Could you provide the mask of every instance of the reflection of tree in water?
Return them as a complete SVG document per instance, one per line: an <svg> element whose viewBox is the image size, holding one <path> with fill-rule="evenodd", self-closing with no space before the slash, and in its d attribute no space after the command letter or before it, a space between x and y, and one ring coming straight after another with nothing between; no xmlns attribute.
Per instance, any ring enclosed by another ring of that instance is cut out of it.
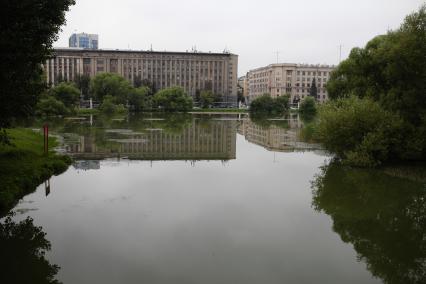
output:
<svg viewBox="0 0 426 284"><path fill-rule="evenodd" d="M287 118L288 120L289 116L282 117L278 117L275 119L281 119L279 120L273 120L271 116L267 116L258 114L259 115L253 115L253 114L250 116L250 120L255 124L260 127L265 128L270 128L271 126L275 126L281 128L287 129L289 128L289 124Z"/></svg>
<svg viewBox="0 0 426 284"><path fill-rule="evenodd" d="M54 279L59 269L58 265L51 265L45 257L45 252L51 249L50 242L46 239L41 227L34 226L33 221L30 217L18 223L13 222L9 215L4 221L0 223L0 248L1 256L0 265L1 269L0 278L0 283L29 283L33 284L46 283L61 283Z"/></svg>
<svg viewBox="0 0 426 284"><path fill-rule="evenodd" d="M359 170L342 168L333 163L322 169L322 173L313 181L313 205L316 210L326 212L333 220L333 230L338 233L344 242L353 244L359 258L367 263L367 267L373 275L380 278L386 283L426 283L426 188L424 184L390 176L378 171Z"/></svg>

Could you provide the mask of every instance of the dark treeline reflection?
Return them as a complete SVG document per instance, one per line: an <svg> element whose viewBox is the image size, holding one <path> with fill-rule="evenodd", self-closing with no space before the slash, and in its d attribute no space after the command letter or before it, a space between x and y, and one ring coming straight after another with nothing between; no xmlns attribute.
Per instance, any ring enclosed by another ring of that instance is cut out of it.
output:
<svg viewBox="0 0 426 284"><path fill-rule="evenodd" d="M62 283L54 279L60 266L50 264L45 257L45 252L51 249L50 242L46 239L41 227L34 226L33 220L29 217L19 223L13 222L11 216L7 216L0 224L0 265L1 269L0 278L0 283L9 284L26 284L53 283L57 284Z"/></svg>
<svg viewBox="0 0 426 284"><path fill-rule="evenodd" d="M388 175L381 171L364 170L343 168L332 162L329 166L324 166L321 172L313 182L313 205L315 209L330 215L333 221L333 230L338 233L343 241L353 245L358 255L359 260L366 262L368 268L374 276L378 277L386 283L402 283L407 284L416 283L426 283L426 187L424 183Z"/></svg>

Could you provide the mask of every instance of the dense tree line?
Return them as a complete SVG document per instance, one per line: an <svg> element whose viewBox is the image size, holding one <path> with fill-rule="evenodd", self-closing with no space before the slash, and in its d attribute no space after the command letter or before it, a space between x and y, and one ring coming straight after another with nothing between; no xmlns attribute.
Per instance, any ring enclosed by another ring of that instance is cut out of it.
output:
<svg viewBox="0 0 426 284"><path fill-rule="evenodd" d="M92 98L100 103L99 109L106 114L110 114L127 111L136 112L157 110L162 111L178 111L185 112L192 109L192 99L181 87L174 87L163 89L154 94L148 85L143 84L138 87L133 87L130 82L117 74L109 73L101 73L96 76L84 84L88 85L87 98ZM51 88L42 96L37 105L37 114L46 116L63 115L73 113L80 104L80 100L83 96L83 89L87 87L79 88L80 79L76 82L62 82ZM203 107L209 105L212 94L208 92L202 92Z"/></svg>
<svg viewBox="0 0 426 284"><path fill-rule="evenodd" d="M74 4L74 0L4 0L1 5L0 30L0 51L0 83L2 87L0 99L0 130L10 126L13 120L34 115L34 107L45 87L45 81L42 76L43 72L41 64L47 60L51 53L53 41L57 40L57 35L65 21L65 12ZM0 136L0 143L7 140L4 130Z"/></svg>
<svg viewBox="0 0 426 284"><path fill-rule="evenodd" d="M331 102L320 109L318 123L318 135L327 149L337 153L340 158L352 165L363 166L375 166L393 160L426 160L426 4L417 11L406 17L399 29L374 38L363 48L354 48L347 59L342 62L332 74L327 86ZM349 139L339 139L345 136Z"/></svg>

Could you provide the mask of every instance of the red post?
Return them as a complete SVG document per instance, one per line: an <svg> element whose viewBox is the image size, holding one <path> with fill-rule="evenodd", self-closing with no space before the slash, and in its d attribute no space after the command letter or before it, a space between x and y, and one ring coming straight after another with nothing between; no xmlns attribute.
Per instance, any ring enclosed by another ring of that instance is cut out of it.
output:
<svg viewBox="0 0 426 284"><path fill-rule="evenodd" d="M48 125L47 123L43 126L44 136L44 152L47 156L48 152L48 134L49 136L48 131Z"/></svg>

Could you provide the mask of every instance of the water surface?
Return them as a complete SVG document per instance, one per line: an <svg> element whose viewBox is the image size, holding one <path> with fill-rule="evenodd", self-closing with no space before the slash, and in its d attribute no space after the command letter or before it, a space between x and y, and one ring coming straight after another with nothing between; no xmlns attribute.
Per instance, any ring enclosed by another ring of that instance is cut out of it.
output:
<svg viewBox="0 0 426 284"><path fill-rule="evenodd" d="M43 185L22 200L14 210L18 214L12 219L17 222L31 215L35 225L41 227L52 246L46 257L49 262L61 266L56 276L62 283L425 283L425 182L376 171L343 170L329 163L330 159L318 145L301 141L300 134L303 123L296 117L279 120L252 121L243 115L211 116L182 115L166 117L151 115L118 119L87 118L83 120L52 122L50 126L64 137L65 150L76 158L76 162L63 174L50 180L49 191Z"/></svg>

